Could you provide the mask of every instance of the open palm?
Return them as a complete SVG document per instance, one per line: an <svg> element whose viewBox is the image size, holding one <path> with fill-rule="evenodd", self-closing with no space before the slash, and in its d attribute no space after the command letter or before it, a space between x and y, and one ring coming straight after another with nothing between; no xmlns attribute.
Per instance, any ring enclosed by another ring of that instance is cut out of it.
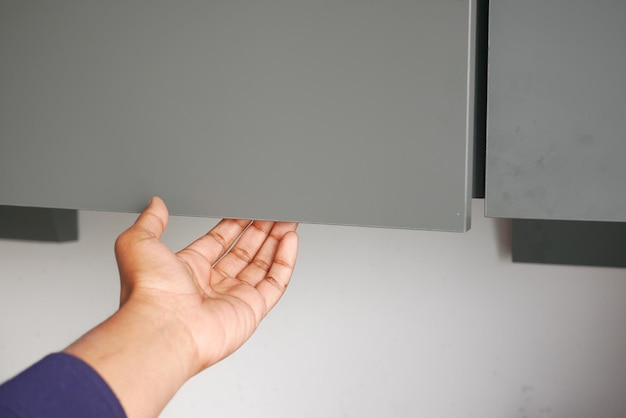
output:
<svg viewBox="0 0 626 418"><path fill-rule="evenodd" d="M294 269L298 244L295 223L224 219L209 232L176 254L159 240L168 222L168 211L163 201L156 196L133 225L118 238L115 248L121 279L121 305L132 299L144 305L170 313L180 320L188 331L198 356L198 372L232 353L250 337L261 321L284 293Z"/></svg>

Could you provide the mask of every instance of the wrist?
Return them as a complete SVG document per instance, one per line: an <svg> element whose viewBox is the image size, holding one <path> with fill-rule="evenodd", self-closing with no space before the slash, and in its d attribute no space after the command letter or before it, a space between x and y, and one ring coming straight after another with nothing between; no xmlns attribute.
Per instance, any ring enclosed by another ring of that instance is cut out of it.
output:
<svg viewBox="0 0 626 418"><path fill-rule="evenodd" d="M121 315L121 319L142 328L140 334L147 338L157 347L160 354L172 364L177 363L176 367L181 373L185 381L198 372L198 353L197 346L188 327L183 312L178 312L169 306L162 306L154 302L154 298L149 297L145 298L133 295L120 309L115 315ZM144 348L147 341L141 341Z"/></svg>
<svg viewBox="0 0 626 418"><path fill-rule="evenodd" d="M115 314L83 336L64 351L82 359L101 375L117 396L129 417L142 416L156 416L176 392L196 371L196 354L193 342L180 319L167 309L160 309L157 305L145 303L139 298L131 298Z"/></svg>

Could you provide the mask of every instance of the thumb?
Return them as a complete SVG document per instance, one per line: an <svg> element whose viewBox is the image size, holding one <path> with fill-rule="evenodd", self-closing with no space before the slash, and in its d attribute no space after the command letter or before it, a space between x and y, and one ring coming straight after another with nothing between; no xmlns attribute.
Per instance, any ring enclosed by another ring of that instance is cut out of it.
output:
<svg viewBox="0 0 626 418"><path fill-rule="evenodd" d="M167 226L168 220L168 210L162 199L157 196L153 196L147 206L127 232L131 232L139 239L153 238L160 239Z"/></svg>
<svg viewBox="0 0 626 418"><path fill-rule="evenodd" d="M163 200L155 196L150 201L148 205L138 217L133 225L120 235L117 240L115 245L116 255L124 252L138 242L149 239L160 239L167 225L168 219L168 210Z"/></svg>
<svg viewBox="0 0 626 418"><path fill-rule="evenodd" d="M115 253L120 273L121 285L120 306L124 304L128 299L132 288L132 283L124 279L131 272L137 269L140 265L136 251L138 243L160 239L166 227L168 220L168 210L161 198L154 196L150 201L148 205L138 217L133 225L120 235L115 242Z"/></svg>

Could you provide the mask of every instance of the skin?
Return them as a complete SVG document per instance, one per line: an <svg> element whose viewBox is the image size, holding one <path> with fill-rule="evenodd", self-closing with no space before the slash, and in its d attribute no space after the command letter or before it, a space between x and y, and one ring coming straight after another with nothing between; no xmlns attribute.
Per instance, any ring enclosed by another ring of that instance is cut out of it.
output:
<svg viewBox="0 0 626 418"><path fill-rule="evenodd" d="M250 337L266 314L274 307L286 289L294 269L298 247L297 224L293 223L225 219L209 232L176 254L159 240L167 226L168 212L164 202L155 196L132 226L117 238L115 250L121 281L120 310L68 347L65 351L84 360L102 376L117 396L129 417L153 417L158 415L180 387L191 377L231 354Z"/></svg>

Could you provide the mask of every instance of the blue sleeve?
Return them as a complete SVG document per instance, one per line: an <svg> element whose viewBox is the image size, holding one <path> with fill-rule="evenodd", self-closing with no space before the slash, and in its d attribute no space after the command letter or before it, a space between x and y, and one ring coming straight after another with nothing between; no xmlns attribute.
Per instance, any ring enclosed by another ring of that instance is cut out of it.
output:
<svg viewBox="0 0 626 418"><path fill-rule="evenodd" d="M46 357L10 380L0 385L0 417L31 418L44 417L49 418L64 417L126 417L124 410L115 395L107 384L91 367L81 360L73 356L63 353L55 353Z"/></svg>

